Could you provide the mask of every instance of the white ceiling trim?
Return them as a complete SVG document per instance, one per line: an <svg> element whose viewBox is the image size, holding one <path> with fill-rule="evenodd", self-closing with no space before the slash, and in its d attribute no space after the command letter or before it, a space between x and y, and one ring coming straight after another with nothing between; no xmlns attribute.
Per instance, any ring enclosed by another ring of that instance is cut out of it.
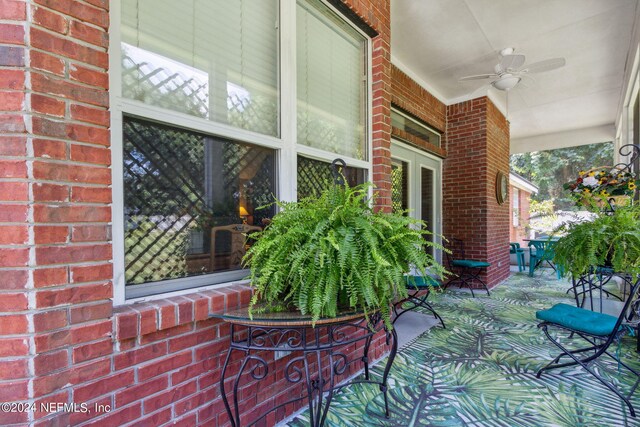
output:
<svg viewBox="0 0 640 427"><path fill-rule="evenodd" d="M391 62L394 65L408 76L424 89L441 102L447 106L456 104L484 96L488 97L506 118L506 112L505 99L499 95L497 95L487 87L487 93L473 93L465 95L461 97L449 99L446 98L395 57L391 54Z"/></svg>
<svg viewBox="0 0 640 427"><path fill-rule="evenodd" d="M511 154L539 151L597 143L613 141L616 135L615 125L613 123L604 125L561 132L553 133L525 138L511 139L510 150Z"/></svg>
<svg viewBox="0 0 640 427"><path fill-rule="evenodd" d="M400 61L391 53L391 63L399 69L406 74L412 79L419 85L437 99L446 105L451 105L447 103L446 98L425 81L421 78L409 68Z"/></svg>
<svg viewBox="0 0 640 427"><path fill-rule="evenodd" d="M627 56L625 65L623 85L621 92L620 100L616 117L616 127L618 131L617 138L620 138L620 133L623 127L620 122L622 120L626 107L636 100L631 97L638 94L638 70L640 58L640 28L638 27L640 20L640 8L636 8L636 11L630 47Z"/></svg>

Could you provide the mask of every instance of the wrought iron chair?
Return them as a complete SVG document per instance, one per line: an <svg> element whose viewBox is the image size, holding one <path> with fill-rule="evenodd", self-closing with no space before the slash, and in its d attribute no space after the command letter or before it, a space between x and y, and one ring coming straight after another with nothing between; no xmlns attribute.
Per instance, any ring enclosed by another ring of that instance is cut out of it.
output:
<svg viewBox="0 0 640 427"><path fill-rule="evenodd" d="M516 256L518 267L518 271L521 272L525 270L525 260L524 249L521 248L519 243L512 243L514 242L510 243L510 254L516 254Z"/></svg>
<svg viewBox="0 0 640 427"><path fill-rule="evenodd" d="M542 322L537 326L542 329L547 338L563 352L536 373L538 379L544 372L552 369L580 365L610 390L622 399L629 409L631 416L635 417L635 412L631 403L630 398L640 383L640 373L621 361L617 353L613 353L608 350L613 342L618 342L627 329L622 323L632 321L634 314L629 308L637 299L637 293L640 288L640 278L633 279L629 276L620 276L630 287L630 293L618 317L565 304L557 304L549 309L538 311L535 316ZM638 378L628 394L624 395L619 388L601 375L592 366L602 355L606 355L617 361L619 365L627 369ZM587 347L570 350L557 338L557 332L568 332L569 338L580 338L587 342ZM559 363L563 357L570 357L570 361Z"/></svg>
<svg viewBox="0 0 640 427"><path fill-rule="evenodd" d="M394 303L393 309L395 316L392 323L395 323L401 315L407 312L415 309L421 307L432 313L435 318L439 321L443 328L446 328L444 321L431 305L426 301L432 289L438 288L442 285L438 281L428 276L421 276L407 275L405 278L405 285L409 294L408 298ZM419 295L420 291L424 294Z"/></svg>
<svg viewBox="0 0 640 427"><path fill-rule="evenodd" d="M445 247L450 251L445 251L446 257L449 265L449 269L455 274L454 278L447 282L446 287L457 282L460 287L467 287L471 290L472 297L476 297L473 290L474 283L477 283L483 287L489 296L491 295L485 282L479 277L482 271L489 267L491 264L485 261L466 259L464 243L461 239L451 238L445 243Z"/></svg>

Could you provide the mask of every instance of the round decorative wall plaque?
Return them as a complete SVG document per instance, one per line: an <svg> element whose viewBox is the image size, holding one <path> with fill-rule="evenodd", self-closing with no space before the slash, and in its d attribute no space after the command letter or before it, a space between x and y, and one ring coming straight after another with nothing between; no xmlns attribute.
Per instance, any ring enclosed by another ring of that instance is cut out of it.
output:
<svg viewBox="0 0 640 427"><path fill-rule="evenodd" d="M507 201L508 197L508 181L507 176L503 173L499 171L496 175L496 181L495 185L496 189L496 198L499 205L503 204Z"/></svg>

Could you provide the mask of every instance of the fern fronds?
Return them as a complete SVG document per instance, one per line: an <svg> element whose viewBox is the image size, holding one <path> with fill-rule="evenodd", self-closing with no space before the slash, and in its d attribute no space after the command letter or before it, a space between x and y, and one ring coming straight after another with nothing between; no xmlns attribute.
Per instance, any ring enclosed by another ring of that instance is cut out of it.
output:
<svg viewBox="0 0 640 427"><path fill-rule="evenodd" d="M276 202L280 210L265 230L251 235L255 241L244 257L243 264L251 270L250 279L255 291L251 306L261 303L268 307L295 308L317 320L321 317L337 315L340 309L356 309L368 313L379 309L387 326L391 327L391 304L398 298L406 298L406 289L402 284L404 274L412 268L423 274L429 273L441 277L446 271L424 249L427 245L442 250L441 246L428 241L425 223L400 213L392 214L374 211L368 196L371 183L354 187L332 186L316 198L309 198L296 202Z"/></svg>

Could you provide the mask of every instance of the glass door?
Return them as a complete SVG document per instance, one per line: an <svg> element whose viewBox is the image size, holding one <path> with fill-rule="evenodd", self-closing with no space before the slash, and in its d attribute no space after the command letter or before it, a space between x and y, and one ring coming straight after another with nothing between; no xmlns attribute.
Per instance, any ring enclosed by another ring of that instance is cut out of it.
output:
<svg viewBox="0 0 640 427"><path fill-rule="evenodd" d="M401 143L394 141L391 148L392 160L392 208L394 212L408 209L411 216L426 222L427 230L431 232L430 238L437 243L441 243L441 184L442 164L440 159ZM431 246L426 249L435 257L438 262L442 262L441 250L434 253Z"/></svg>

